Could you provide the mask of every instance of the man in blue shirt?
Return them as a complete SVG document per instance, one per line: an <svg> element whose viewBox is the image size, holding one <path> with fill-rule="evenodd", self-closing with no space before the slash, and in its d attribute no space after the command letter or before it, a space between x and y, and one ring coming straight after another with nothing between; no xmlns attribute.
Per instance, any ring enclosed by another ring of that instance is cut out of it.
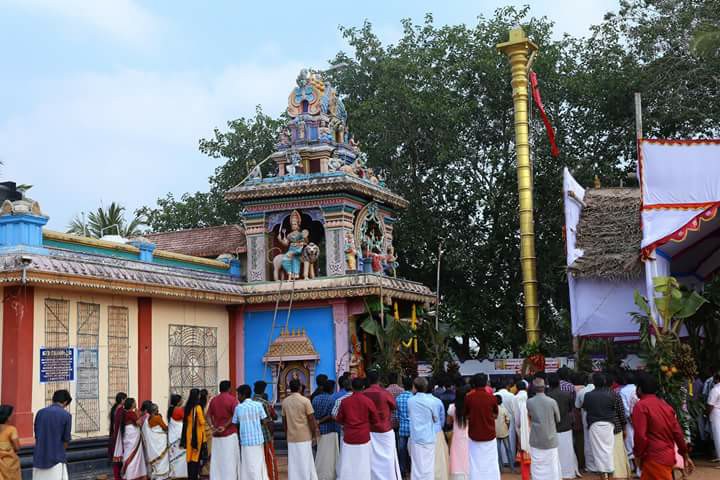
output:
<svg viewBox="0 0 720 480"><path fill-rule="evenodd" d="M436 436L445 422L445 414L442 402L434 396L428 392L428 383L425 378L419 377L414 380L413 384L415 395L408 402L408 411L410 422L410 436L409 449L412 463L411 480L434 480Z"/></svg>
<svg viewBox="0 0 720 480"><path fill-rule="evenodd" d="M69 479L66 463L67 463L65 450L71 439L72 416L66 409L73 399L67 390L58 390L53 395L53 404L38 411L35 418L34 428L35 434L35 444L33 458L33 478L49 478L61 480Z"/></svg>
<svg viewBox="0 0 720 480"><path fill-rule="evenodd" d="M319 425L320 433L320 437L318 441L315 460L315 465L319 480L328 479L334 479L336 475L336 468L339 457L338 431L337 426L332 415L332 411L335 403L333 396L335 385L334 380L325 380L322 392L316 395L312 402L315 417Z"/></svg>
<svg viewBox="0 0 720 480"><path fill-rule="evenodd" d="M401 472L405 478L410 472L410 458L408 449L408 445L410 434L410 420L408 412L408 400L413 397L412 390L412 378L406 377L402 380L404 391L396 397L398 426L398 454Z"/></svg>
<svg viewBox="0 0 720 480"><path fill-rule="evenodd" d="M268 480L268 475L264 452L264 437L262 427L262 422L267 416L264 406L260 403L252 400L252 391L249 385L241 385L237 390L239 403L235 409L232 422L238 426L241 445L241 468L242 474L237 478L249 478L263 480Z"/></svg>

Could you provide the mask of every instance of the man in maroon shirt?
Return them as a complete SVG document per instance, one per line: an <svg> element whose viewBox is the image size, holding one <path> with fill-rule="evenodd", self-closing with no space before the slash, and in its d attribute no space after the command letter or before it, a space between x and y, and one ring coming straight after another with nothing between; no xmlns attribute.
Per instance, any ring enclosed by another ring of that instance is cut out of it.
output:
<svg viewBox="0 0 720 480"><path fill-rule="evenodd" d="M372 454L371 439L371 427L377 424L379 419L375 404L363 393L364 381L356 377L352 382L352 395L345 397L341 403L340 408L336 417L336 422L342 425L344 429L343 444L341 451L340 464L338 480L371 480L371 458Z"/></svg>
<svg viewBox="0 0 720 480"><path fill-rule="evenodd" d="M207 416L213 429L213 448L212 452L213 458L210 464L210 480L220 479L227 480L239 479L240 471L240 452L236 425L232 423L233 415L235 408L239 403L236 395L230 392L232 384L227 379L219 383L219 394L212 399L207 411Z"/></svg>
<svg viewBox="0 0 720 480"><path fill-rule="evenodd" d="M671 406L656 396L658 387L657 380L649 375L641 375L637 381L637 393L639 400L632 411L632 421L634 429L634 453L637 466L642 470L641 479L646 480L673 480L672 470L675 463L675 447L677 444L678 452L684 459L687 475L695 468L693 462L689 459L687 445L680 425Z"/></svg>
<svg viewBox="0 0 720 480"><path fill-rule="evenodd" d="M372 478L386 480L401 479L394 432L392 427L392 413L397 409L395 398L385 389L379 385L379 373L372 369L367 376L369 386L363 393L374 402L378 414L378 421L375 425L371 425L371 437L372 455L371 464Z"/></svg>
<svg viewBox="0 0 720 480"><path fill-rule="evenodd" d="M497 399L486 391L487 381L487 375L481 373L472 377L471 382L473 389L465 398L465 414L468 425L470 468L470 480L500 480L500 476L495 429L495 420L498 415L498 408Z"/></svg>

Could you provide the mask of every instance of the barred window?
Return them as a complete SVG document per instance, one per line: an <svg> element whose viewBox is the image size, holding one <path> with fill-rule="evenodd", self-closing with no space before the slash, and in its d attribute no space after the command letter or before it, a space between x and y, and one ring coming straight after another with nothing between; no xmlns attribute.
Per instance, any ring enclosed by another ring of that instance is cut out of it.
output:
<svg viewBox="0 0 720 480"><path fill-rule="evenodd" d="M45 342L44 346L47 348L60 348L69 346L69 304L68 300L45 298ZM50 404L55 391L61 389L70 389L69 382L51 382L45 384L45 403Z"/></svg>
<svg viewBox="0 0 720 480"><path fill-rule="evenodd" d="M77 302L77 346L78 350L77 361L77 368L75 413L75 432L95 432L100 431L99 398L99 357L98 350L99 342L100 304L95 304Z"/></svg>
<svg viewBox="0 0 720 480"><path fill-rule="evenodd" d="M205 388L210 392L214 392L217 388L217 328L182 325L170 325L169 338L169 355L170 393L178 393L186 397L188 392L192 388Z"/></svg>
<svg viewBox="0 0 720 480"><path fill-rule="evenodd" d="M129 387L129 312L127 307L113 306L108 306L108 313L108 402L110 407L114 404L115 396L118 392L123 392L128 393Z"/></svg>

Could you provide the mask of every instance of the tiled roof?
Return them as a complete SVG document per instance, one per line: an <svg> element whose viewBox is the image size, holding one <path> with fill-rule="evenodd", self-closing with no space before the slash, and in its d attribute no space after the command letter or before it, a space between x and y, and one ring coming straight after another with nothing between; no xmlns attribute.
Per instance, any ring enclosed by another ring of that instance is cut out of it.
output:
<svg viewBox="0 0 720 480"><path fill-rule="evenodd" d="M234 254L246 252L246 241L244 229L238 225L223 225L219 226L182 230L177 231L146 234L144 237L155 244L157 249L199 257L216 257L222 254Z"/></svg>

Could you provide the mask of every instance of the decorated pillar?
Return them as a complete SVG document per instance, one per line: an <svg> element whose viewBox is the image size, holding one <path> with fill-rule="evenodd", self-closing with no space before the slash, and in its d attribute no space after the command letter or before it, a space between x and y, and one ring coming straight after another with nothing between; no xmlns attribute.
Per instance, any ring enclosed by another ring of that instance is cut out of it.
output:
<svg viewBox="0 0 720 480"><path fill-rule="evenodd" d="M139 402L146 400L152 399L152 315L152 298L142 297L138 299L138 323L137 327L138 335L138 398Z"/></svg>
<svg viewBox="0 0 720 480"><path fill-rule="evenodd" d="M245 226L247 241L247 278L248 282L256 282L268 280L267 275L267 240L265 230L265 216L262 214L246 214L245 219Z"/></svg>
<svg viewBox="0 0 720 480"><path fill-rule="evenodd" d="M334 324L335 346L335 373L338 376L344 372L349 371L350 365L349 327L348 320L349 313L347 299L338 299L329 301L332 307Z"/></svg>
<svg viewBox="0 0 720 480"><path fill-rule="evenodd" d="M230 381L236 386L244 384L244 305L233 305L228 307L229 333L229 361Z"/></svg>
<svg viewBox="0 0 720 480"><path fill-rule="evenodd" d="M32 287L22 286L14 286L4 288L3 305L2 368L2 388L1 403L14 405L13 422L21 439L32 439L33 432L32 392L33 388L34 322L34 291Z"/></svg>
<svg viewBox="0 0 720 480"><path fill-rule="evenodd" d="M353 232L353 216L354 208L345 205L337 207L331 207L323 209L325 218L325 232L326 268L327 276L345 275L347 273L357 270L357 255L359 252L359 247L355 244Z"/></svg>

